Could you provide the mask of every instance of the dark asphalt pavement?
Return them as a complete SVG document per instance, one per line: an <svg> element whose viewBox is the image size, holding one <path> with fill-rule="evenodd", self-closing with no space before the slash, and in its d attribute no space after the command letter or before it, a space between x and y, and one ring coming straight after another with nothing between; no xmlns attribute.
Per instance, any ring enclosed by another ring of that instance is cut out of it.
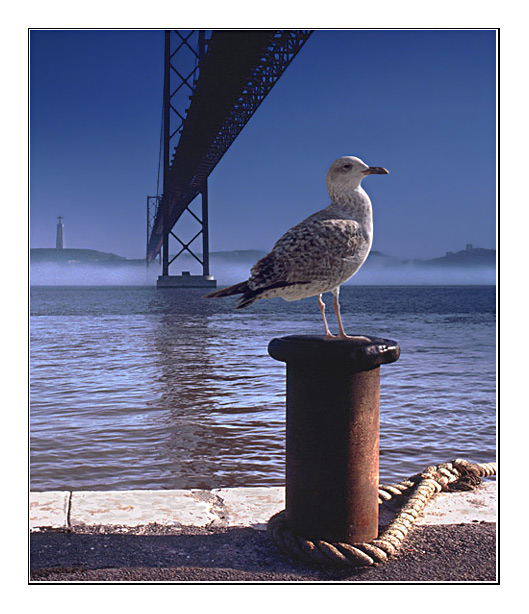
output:
<svg viewBox="0 0 529 614"><path fill-rule="evenodd" d="M30 539L30 582L63 582L295 582L496 582L496 525L492 523L417 526L410 533L398 554L383 565L346 571L319 568L292 561L277 551L265 532L247 528L209 529L187 528L178 531L157 526L137 529L91 528L85 532L52 532L32 533Z"/></svg>

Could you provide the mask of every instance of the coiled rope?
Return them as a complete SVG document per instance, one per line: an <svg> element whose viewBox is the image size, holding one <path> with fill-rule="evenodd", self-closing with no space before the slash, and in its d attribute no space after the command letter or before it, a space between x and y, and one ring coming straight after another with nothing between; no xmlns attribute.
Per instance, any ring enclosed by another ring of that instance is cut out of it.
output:
<svg viewBox="0 0 529 614"><path fill-rule="evenodd" d="M473 490L481 483L482 478L496 475L496 463L477 464L459 458L450 462L428 467L420 473L396 484L379 486L379 504L400 497L407 497L407 501L400 508L396 516L379 537L369 542L352 545L340 542L330 543L322 540L311 541L293 533L286 523L286 514L285 509L271 517L268 523L268 532L276 546L286 555L309 563L337 567L364 567L386 562L401 546L414 523L434 494L443 491Z"/></svg>

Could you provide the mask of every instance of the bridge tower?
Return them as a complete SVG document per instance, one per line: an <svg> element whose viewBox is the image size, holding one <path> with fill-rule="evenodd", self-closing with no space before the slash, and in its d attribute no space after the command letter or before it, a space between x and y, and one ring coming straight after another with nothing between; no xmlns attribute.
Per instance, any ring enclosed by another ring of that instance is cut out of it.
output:
<svg viewBox="0 0 529 614"><path fill-rule="evenodd" d="M157 214L166 194L166 205L170 195L171 167L185 121L187 112L195 89L206 49L206 30L167 30L164 34L164 77L162 115L163 189L162 197L148 197L147 211L149 228L149 215L151 220L151 231ZM162 219L163 239L161 253L162 273L157 282L158 287L189 287L212 288L216 287L216 280L209 273L209 233L207 176L196 194L201 196L201 211L199 216L191 207L194 196L181 213L188 213L198 224L198 230L190 240L183 239L181 233L174 230L175 222L171 222L169 207L163 206L161 210ZM202 275L192 275L187 271L182 271L182 275L169 275L169 265L186 252L198 262L202 269ZM172 236L177 242L177 254L170 255L170 240ZM201 237L201 253L191 246Z"/></svg>

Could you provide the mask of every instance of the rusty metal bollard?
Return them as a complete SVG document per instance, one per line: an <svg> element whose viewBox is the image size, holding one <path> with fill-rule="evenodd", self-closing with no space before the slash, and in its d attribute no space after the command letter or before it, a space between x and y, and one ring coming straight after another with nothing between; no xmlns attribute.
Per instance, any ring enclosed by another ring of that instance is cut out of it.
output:
<svg viewBox="0 0 529 614"><path fill-rule="evenodd" d="M354 544L369 541L378 537L379 404L380 382L380 365L398 360L401 351L398 343L385 339L370 337L360 337L349 340L330 340L317 336L290 336L274 339L269 343L268 350L271 357L287 364L286 421L286 522L292 531L306 539Z"/></svg>

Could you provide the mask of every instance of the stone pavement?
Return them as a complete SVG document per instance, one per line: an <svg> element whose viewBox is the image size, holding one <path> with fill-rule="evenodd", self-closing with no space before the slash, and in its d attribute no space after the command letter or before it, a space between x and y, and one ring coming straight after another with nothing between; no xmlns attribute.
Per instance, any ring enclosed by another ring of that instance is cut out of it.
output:
<svg viewBox="0 0 529 614"><path fill-rule="evenodd" d="M116 525L130 527L152 524L174 527L187 526L217 528L239 526L249 526L259 530L266 530L266 523L271 516L284 508L284 487L254 487L205 490L160 490L31 492L30 497L30 530L35 531L46 529L76 530L75 528L103 525ZM453 524L475 522L496 522L496 481L483 482L478 490L466 492L441 493L435 497L418 520L416 524ZM393 516L391 502L382 506L380 512L380 524L387 524Z"/></svg>

